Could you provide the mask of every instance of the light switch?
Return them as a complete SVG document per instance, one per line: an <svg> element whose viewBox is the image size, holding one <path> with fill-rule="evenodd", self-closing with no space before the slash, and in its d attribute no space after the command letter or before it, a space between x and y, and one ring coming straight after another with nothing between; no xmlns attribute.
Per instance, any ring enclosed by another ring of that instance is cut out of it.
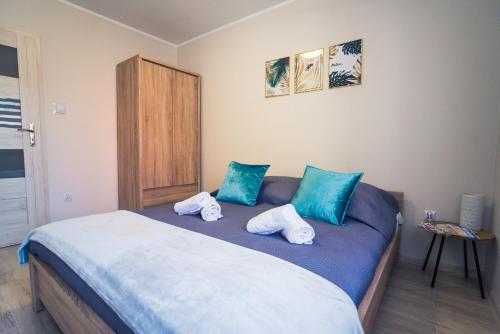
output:
<svg viewBox="0 0 500 334"><path fill-rule="evenodd" d="M54 114L66 114L66 106L65 104L55 103L56 102L52 103L52 110Z"/></svg>

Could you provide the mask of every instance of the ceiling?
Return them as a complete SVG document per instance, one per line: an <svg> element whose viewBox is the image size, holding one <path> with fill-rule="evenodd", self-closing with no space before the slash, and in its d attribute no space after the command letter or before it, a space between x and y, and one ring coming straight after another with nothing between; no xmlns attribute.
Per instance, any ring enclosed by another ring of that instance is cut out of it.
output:
<svg viewBox="0 0 500 334"><path fill-rule="evenodd" d="M269 8L288 1L283 0L162 0L66 0L66 1L134 28L169 42L174 45L178 45L218 28Z"/></svg>

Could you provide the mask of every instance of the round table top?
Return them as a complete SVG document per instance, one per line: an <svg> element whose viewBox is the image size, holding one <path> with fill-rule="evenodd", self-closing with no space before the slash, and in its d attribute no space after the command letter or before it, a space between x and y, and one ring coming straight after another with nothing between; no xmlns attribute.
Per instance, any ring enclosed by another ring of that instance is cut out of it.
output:
<svg viewBox="0 0 500 334"><path fill-rule="evenodd" d="M453 231L433 230L426 228L424 224L430 224L430 226L434 225L449 224L459 226L458 223L452 222L438 221L428 222L424 221L417 225L417 226L428 232L440 235L444 235L454 237L465 239L476 240L480 241L485 240L490 240L495 239L495 235L491 232L483 230L475 231L474 232L478 238L478 239L471 237L457 234Z"/></svg>
<svg viewBox="0 0 500 334"><path fill-rule="evenodd" d="M476 234L479 238L479 240L490 240L495 239L495 235L491 232L483 230L482 230L474 232L476 233Z"/></svg>

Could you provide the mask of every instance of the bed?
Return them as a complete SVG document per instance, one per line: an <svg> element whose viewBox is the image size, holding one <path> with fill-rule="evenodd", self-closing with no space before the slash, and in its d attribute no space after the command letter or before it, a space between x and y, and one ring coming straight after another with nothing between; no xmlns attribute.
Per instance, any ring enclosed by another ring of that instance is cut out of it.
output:
<svg viewBox="0 0 500 334"><path fill-rule="evenodd" d="M274 256L306 269L334 283L346 292L355 304L365 332L370 332L389 276L393 261L397 254L400 234L395 217L390 219L383 215L375 217L388 221L373 226L361 220L370 220L368 212L379 210L379 198L369 200L363 199L363 191L383 197L386 202L393 200L402 211L403 193L392 192L392 197L374 187L363 184L359 186L353 197L350 209L352 214L346 217L345 226L335 226L306 219L316 231L315 243L311 246L291 245L279 235L264 236L251 234L245 231L246 222L255 215L288 201L298 186L300 179L277 177L266 177L256 208L227 203L221 203L225 218L220 222L208 224L202 222L198 216L176 216L172 209L172 205L164 205L147 208L139 213L150 218ZM29 246L32 299L34 311L40 311L44 305L64 332L85 333L131 333L132 331L127 325L86 283L59 258L42 244L32 241Z"/></svg>

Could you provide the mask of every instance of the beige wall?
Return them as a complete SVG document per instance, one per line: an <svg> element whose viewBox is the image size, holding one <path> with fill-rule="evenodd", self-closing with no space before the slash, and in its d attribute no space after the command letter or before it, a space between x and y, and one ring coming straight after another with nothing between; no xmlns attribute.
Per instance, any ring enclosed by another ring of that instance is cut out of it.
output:
<svg viewBox="0 0 500 334"><path fill-rule="evenodd" d="M53 0L2 0L0 4L0 23L1 27L33 33L41 37L44 75L44 118L49 174L50 207L52 220L117 209L115 92L115 63L141 52L176 64L178 55L180 64L202 74L203 172L204 189L214 189L221 183L229 160L253 163L272 163L270 174L300 176L306 164L342 171L365 171L365 181L387 189L404 191L407 199L405 211L408 223L403 230L402 254L406 257L422 258L429 237L414 228L424 208L435 208L442 219L457 220L461 192L482 192L492 197L499 118L500 62L500 3L494 0L470 1L463 0L425 1L396 0L360 1L300 0L238 24L176 49L165 44ZM364 38L363 86L264 99L263 64L267 60L351 40ZM446 248L444 262L461 266L461 249L451 240ZM67 103L68 115L52 115L51 102ZM63 192L73 193L73 203L63 203Z"/></svg>
<svg viewBox="0 0 500 334"><path fill-rule="evenodd" d="M171 46L69 6L54 0L0 0L0 27L27 32L40 36L42 49L44 84L44 117L48 171L51 219L55 220L63 218L117 209L116 111L115 102L115 64L138 53L143 53L176 64L177 50ZM51 113L51 102L67 103L67 115L55 115ZM63 195L66 191L73 194L73 203L63 203Z"/></svg>
<svg viewBox="0 0 500 334"><path fill-rule="evenodd" d="M500 67L500 1L416 1L410 0L362 1L300 0L225 29L179 48L179 64L202 74L202 162L203 188L211 190L220 185L230 160L252 163L271 163L270 175L302 175L306 163L338 171L365 171L365 181L387 189L404 191L407 199L405 207L407 222L403 229L402 256L422 259L430 237L415 227L425 208L437 209L440 219L457 220L461 192L481 192L491 198L499 117ZM364 38L363 85L268 99L264 98L264 61L324 47L358 38ZM455 239L445 246L444 262L453 265L462 265L461 249Z"/></svg>

